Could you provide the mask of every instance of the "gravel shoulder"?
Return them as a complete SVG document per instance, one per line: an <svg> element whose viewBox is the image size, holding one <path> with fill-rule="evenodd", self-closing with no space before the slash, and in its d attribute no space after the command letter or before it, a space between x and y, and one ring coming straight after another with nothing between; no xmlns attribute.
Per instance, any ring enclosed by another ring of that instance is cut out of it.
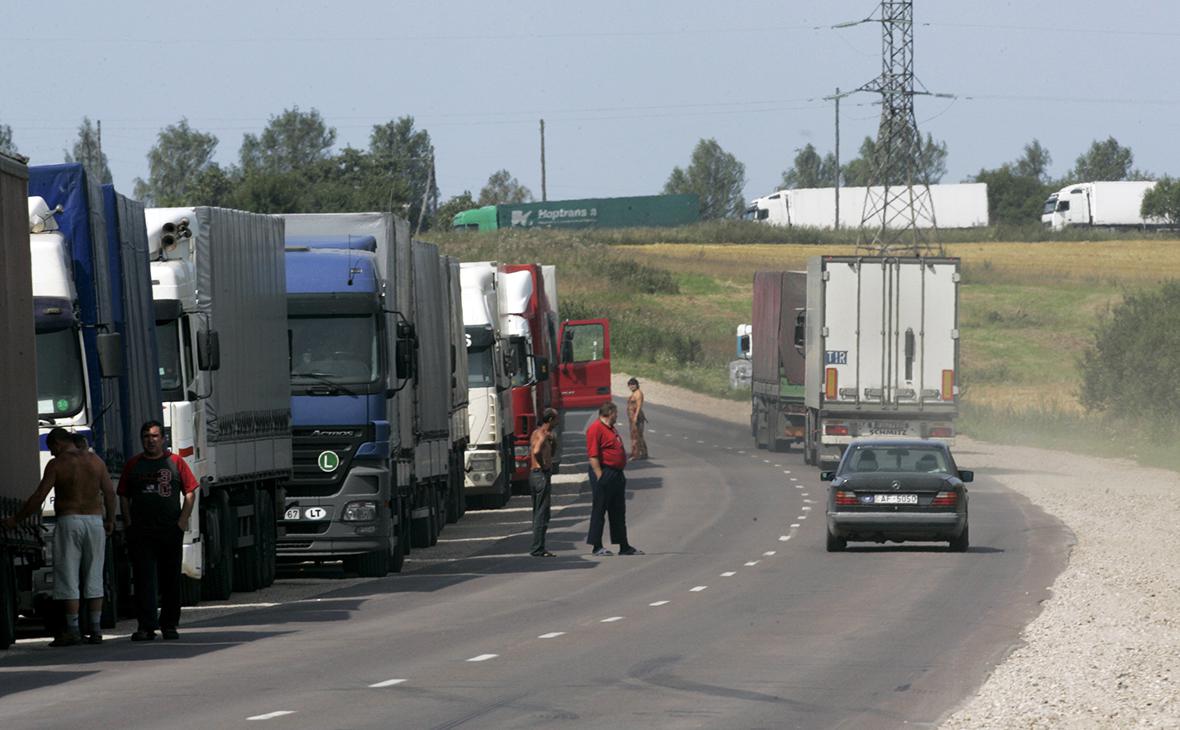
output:
<svg viewBox="0 0 1180 730"><path fill-rule="evenodd" d="M1040 614L1022 632L1021 641L993 671L978 693L945 720L942 728L1081 728L1180 727L1180 522L1172 505L1180 490L1180 473L1138 466L1129 460L1107 459L1027 447L1000 445L959 437L955 451L980 472L1029 499L1034 504L1063 522L1075 535L1068 566L1057 578ZM673 404L677 408L725 420L748 430L749 404L723 400L650 381L640 381L646 397L652 404ZM625 394L627 374L614 375L612 392Z"/></svg>

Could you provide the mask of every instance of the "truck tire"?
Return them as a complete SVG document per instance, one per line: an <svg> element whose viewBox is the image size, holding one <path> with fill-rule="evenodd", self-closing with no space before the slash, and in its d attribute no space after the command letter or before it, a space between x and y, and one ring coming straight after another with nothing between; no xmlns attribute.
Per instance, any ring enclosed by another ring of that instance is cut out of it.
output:
<svg viewBox="0 0 1180 730"><path fill-rule="evenodd" d="M5 650L14 643L17 615L17 608L15 574L11 558L6 551L0 548L0 650Z"/></svg>
<svg viewBox="0 0 1180 730"><path fill-rule="evenodd" d="M420 502L414 511L420 512L425 508L426 514L412 518L410 524L411 544L413 548L425 548L431 546L432 532L432 515L434 511L432 488L428 487L421 490Z"/></svg>
<svg viewBox="0 0 1180 730"><path fill-rule="evenodd" d="M208 500L210 504L205 515L209 543L206 549L206 569L202 579L202 600L226 600L232 595L234 574L234 552L232 548L233 532L233 518L230 512L228 498L224 492L217 492Z"/></svg>

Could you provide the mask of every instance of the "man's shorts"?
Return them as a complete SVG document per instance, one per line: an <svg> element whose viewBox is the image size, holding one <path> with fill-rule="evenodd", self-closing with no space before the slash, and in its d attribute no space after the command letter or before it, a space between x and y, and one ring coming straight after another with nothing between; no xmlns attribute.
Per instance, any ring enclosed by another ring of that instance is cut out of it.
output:
<svg viewBox="0 0 1180 730"><path fill-rule="evenodd" d="M58 600L75 600L80 598L79 583L81 579L81 598L103 598L103 575L106 536L102 517L97 515L64 515L57 517L54 538L54 584L53 597Z"/></svg>

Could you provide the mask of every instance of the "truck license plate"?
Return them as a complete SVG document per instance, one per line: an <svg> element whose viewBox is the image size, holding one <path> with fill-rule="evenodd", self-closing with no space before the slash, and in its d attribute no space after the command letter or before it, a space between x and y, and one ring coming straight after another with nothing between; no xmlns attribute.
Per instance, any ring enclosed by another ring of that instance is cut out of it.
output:
<svg viewBox="0 0 1180 730"><path fill-rule="evenodd" d="M918 504L918 498L916 494L876 494L874 497L874 504Z"/></svg>
<svg viewBox="0 0 1180 730"><path fill-rule="evenodd" d="M869 421L864 423L861 432L870 435L906 436L911 434L908 423L904 421Z"/></svg>

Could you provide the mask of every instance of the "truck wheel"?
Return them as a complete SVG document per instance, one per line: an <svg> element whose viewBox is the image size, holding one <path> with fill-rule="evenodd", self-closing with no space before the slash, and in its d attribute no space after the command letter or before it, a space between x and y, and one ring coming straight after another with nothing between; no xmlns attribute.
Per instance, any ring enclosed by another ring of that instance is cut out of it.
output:
<svg viewBox="0 0 1180 730"><path fill-rule="evenodd" d="M413 511L420 511L425 509L426 514L418 517L413 517L410 522L411 544L413 548L425 548L431 545L431 514L433 510L431 505L432 497L429 490L424 490L422 496L423 503Z"/></svg>
<svg viewBox="0 0 1180 730"><path fill-rule="evenodd" d="M14 643L17 615L17 607L15 574L10 557L5 550L0 549L0 650L6 649Z"/></svg>
<svg viewBox="0 0 1180 730"><path fill-rule="evenodd" d="M400 534L396 533L391 538L391 548L392 550L389 562L389 572L396 573L401 573L405 559L404 540Z"/></svg>
<svg viewBox="0 0 1180 730"><path fill-rule="evenodd" d="M211 558L202 579L202 598L206 600L225 600L232 596L234 572L234 552L231 546L233 538L233 519L230 513L228 499L224 492L218 492L208 501L212 503L204 516L208 532L209 545L206 550L206 558Z"/></svg>

